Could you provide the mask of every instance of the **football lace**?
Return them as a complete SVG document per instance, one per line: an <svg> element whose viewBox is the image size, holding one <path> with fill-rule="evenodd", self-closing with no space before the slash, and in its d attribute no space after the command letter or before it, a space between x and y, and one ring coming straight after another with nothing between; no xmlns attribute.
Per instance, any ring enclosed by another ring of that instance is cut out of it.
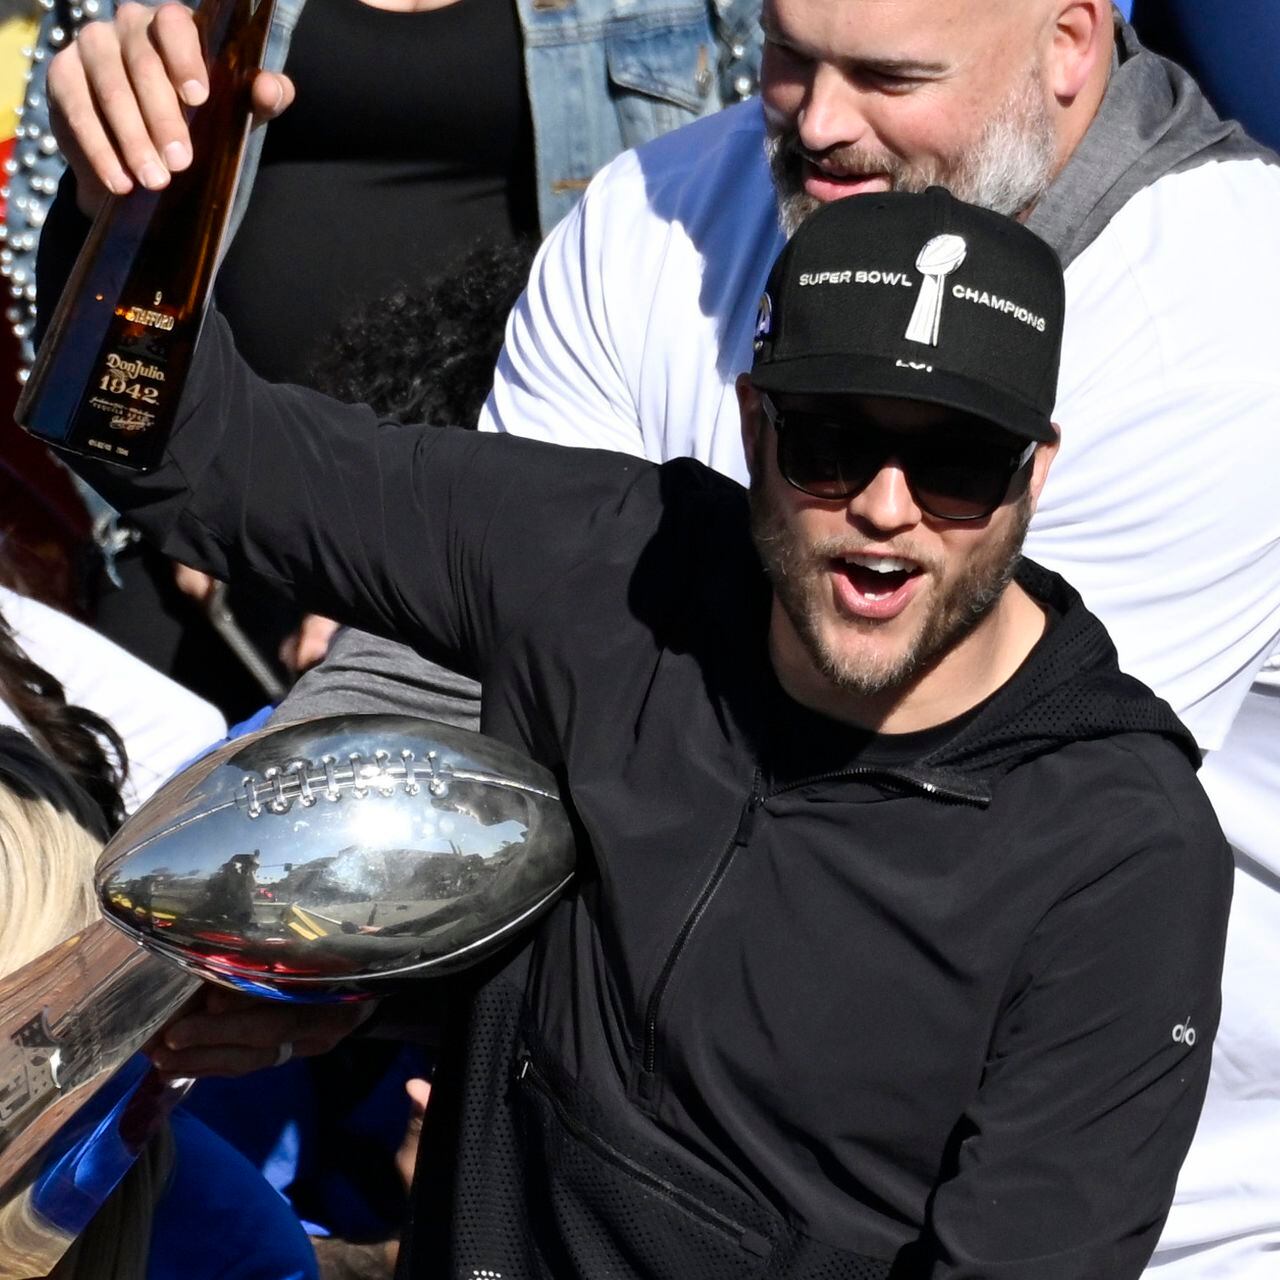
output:
<svg viewBox="0 0 1280 1280"><path fill-rule="evenodd" d="M399 789L409 796L417 796L424 786L432 797L446 797L454 775L448 762L440 762L433 750L420 759L415 752L405 747L396 758L384 748L376 751L369 757L355 751L342 758L329 753L316 760L294 757L281 766L270 766L259 775L245 774L234 800L253 819L265 813L287 814L295 803L309 808L322 800L336 802L346 795L360 800L374 793L389 798Z"/></svg>

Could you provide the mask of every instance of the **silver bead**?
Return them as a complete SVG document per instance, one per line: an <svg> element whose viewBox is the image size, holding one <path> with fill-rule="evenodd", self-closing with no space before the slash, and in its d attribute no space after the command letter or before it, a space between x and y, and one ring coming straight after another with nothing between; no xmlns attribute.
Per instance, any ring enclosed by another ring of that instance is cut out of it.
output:
<svg viewBox="0 0 1280 1280"><path fill-rule="evenodd" d="M11 175L16 173L18 169L18 164L12 157L4 162L3 167L4 172Z"/></svg>
<svg viewBox="0 0 1280 1280"><path fill-rule="evenodd" d="M22 367L17 374L18 382L21 384L25 384L29 377L30 369L26 367Z"/></svg>
<svg viewBox="0 0 1280 1280"><path fill-rule="evenodd" d="M38 157L34 151L26 150L21 153L20 158L20 165L25 168L33 168Z"/></svg>
<svg viewBox="0 0 1280 1280"><path fill-rule="evenodd" d="M40 150L44 155L49 156L56 154L58 150L57 141L52 135L47 135L42 137L39 144Z"/></svg>
<svg viewBox="0 0 1280 1280"><path fill-rule="evenodd" d="M7 248L0 251L0 267L8 266L12 263L14 255L11 249Z"/></svg>
<svg viewBox="0 0 1280 1280"><path fill-rule="evenodd" d="M736 42L731 45L730 50L731 57L735 59L741 59L745 54L745 46L740 42Z"/></svg>
<svg viewBox="0 0 1280 1280"><path fill-rule="evenodd" d="M85 14L92 16L96 16L100 9L100 4L99 0L85 0L83 7Z"/></svg>
<svg viewBox="0 0 1280 1280"><path fill-rule="evenodd" d="M27 107L33 110L38 109L42 104L43 99L39 93L32 93L27 96L26 102Z"/></svg>
<svg viewBox="0 0 1280 1280"><path fill-rule="evenodd" d="M40 6L43 10L50 11L54 9L56 0L39 0Z"/></svg>
<svg viewBox="0 0 1280 1280"><path fill-rule="evenodd" d="M30 198L26 195L19 195L13 202L14 208L21 210L26 209L30 203Z"/></svg>
<svg viewBox="0 0 1280 1280"><path fill-rule="evenodd" d="M32 59L34 52L33 46L23 46L20 50L20 56L24 59L28 60Z"/></svg>
<svg viewBox="0 0 1280 1280"><path fill-rule="evenodd" d="M13 326L13 333L20 338L26 338L31 330L31 325L18 323Z"/></svg>
<svg viewBox="0 0 1280 1280"><path fill-rule="evenodd" d="M27 270L19 266L14 269L11 276L12 282L20 296L22 288L28 283L29 276Z"/></svg>
<svg viewBox="0 0 1280 1280"><path fill-rule="evenodd" d="M23 292L26 299L33 303L37 300L37 285L33 282L28 284Z"/></svg>
<svg viewBox="0 0 1280 1280"><path fill-rule="evenodd" d="M16 323L22 320L24 316L23 310L18 307L11 306L5 311L6 319L11 323Z"/></svg>
<svg viewBox="0 0 1280 1280"><path fill-rule="evenodd" d="M47 56L46 51L42 48L37 48L32 55L32 61L35 63L43 62Z"/></svg>
<svg viewBox="0 0 1280 1280"><path fill-rule="evenodd" d="M745 98L749 96L754 88L754 82L752 77L746 74L741 74L735 78L733 87L740 97Z"/></svg>
<svg viewBox="0 0 1280 1280"><path fill-rule="evenodd" d="M59 46L66 40L66 31L60 26L54 26L49 33L49 38L52 43Z"/></svg>
<svg viewBox="0 0 1280 1280"><path fill-rule="evenodd" d="M47 212L43 206L34 206L29 211L27 217L28 225L39 229L46 220Z"/></svg>

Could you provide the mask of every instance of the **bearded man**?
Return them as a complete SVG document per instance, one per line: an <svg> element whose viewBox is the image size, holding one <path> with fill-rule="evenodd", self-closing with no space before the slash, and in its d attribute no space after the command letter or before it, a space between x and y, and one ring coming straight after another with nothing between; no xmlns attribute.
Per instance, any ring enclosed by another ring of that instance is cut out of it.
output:
<svg viewBox="0 0 1280 1280"><path fill-rule="evenodd" d="M1280 971L1280 691L1270 686L1280 624L1280 508L1271 489L1280 468L1280 379L1274 357L1272 299L1280 293L1280 171L1274 157L1216 118L1186 74L1145 51L1104 0L767 0L760 102L735 107L613 162L546 244L513 317L483 426L560 442L624 450L658 461L688 454L745 481L734 379L750 365L756 300L780 244L779 206L791 225L813 204L863 192L945 182L972 199L1023 218L1056 249L1067 271L1068 309L1057 418L1066 428L1064 447L1029 531L1030 552L1077 584L1113 635L1125 666L1169 700L1210 755L1201 775L1239 858L1223 1022L1205 1113L1157 1259L1160 1280L1271 1280L1280 1235L1280 1033L1269 976ZM144 173L169 155L186 164L185 129L168 85L204 84L204 72L167 7L150 38L131 33L83 64L76 48L52 94L77 127L63 133L83 189ZM430 707L414 694L422 663L407 651L352 641L361 661L384 676L404 672L403 711ZM288 101L289 86L263 79L257 98L265 113ZM320 680L294 714L333 707Z"/></svg>
<svg viewBox="0 0 1280 1280"><path fill-rule="evenodd" d="M1076 584L1114 636L1123 664L1171 702L1209 756L1201 777L1239 856L1221 1031L1203 1117L1151 1272L1161 1280L1273 1280L1280 1222L1280 1038L1272 979L1280 968L1280 695L1275 668L1280 618L1280 513L1271 478L1280 473L1280 392L1270 300L1280 292L1280 170L1276 158L1218 119L1182 71L1146 52L1106 4L1049 0L765 0L761 103L734 108L613 163L547 244L513 316L482 427L663 459L688 454L745 480L732 381L750 363L752 301L781 242L816 205L848 195L942 183L966 199L1020 217L1057 249L1067 273L1068 303L1057 418L1065 430L1062 452L1029 531L1029 553ZM385 672L385 654L366 659Z"/></svg>
<svg viewBox="0 0 1280 1280"><path fill-rule="evenodd" d="M169 553L216 575L259 575L298 602L403 637L484 680L484 729L551 767L575 820L578 880L527 939L471 977L465 1036L447 1040L427 1117L404 1275L555 1280L740 1280L740 1276L955 1279L1131 1280L1141 1272L1167 1209L1207 1076L1231 878L1230 852L1193 775L1199 751L1167 705L1118 669L1107 635L1065 581L1018 555L1057 445L1052 409L1065 294L1054 254L1027 229L935 190L834 203L804 223L769 278L752 373L736 384L751 493L690 459L663 465L503 437L378 424L370 411L253 378L218 317L201 340L167 459L153 475L127 477L98 462L76 462ZM201 1070L221 1031L212 1012L179 1022L155 1060L175 1075ZM919 260L1003 307L869 280L908 277ZM257 1027L313 1031L318 1010L259 1001ZM261 1034L245 1065L263 1066L276 1052Z"/></svg>

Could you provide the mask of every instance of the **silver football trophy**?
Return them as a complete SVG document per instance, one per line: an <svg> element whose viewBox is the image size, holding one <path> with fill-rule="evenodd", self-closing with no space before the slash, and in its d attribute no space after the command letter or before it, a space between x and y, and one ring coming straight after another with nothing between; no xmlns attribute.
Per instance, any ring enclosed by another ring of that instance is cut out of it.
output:
<svg viewBox="0 0 1280 1280"><path fill-rule="evenodd" d="M0 1279L45 1274L87 1222L183 1091L183 1084L159 1084L136 1053L204 979L263 996L304 1002L358 998L461 969L500 948L553 903L572 875L576 850L553 775L512 749L480 735L423 720L387 715L350 715L267 729L227 743L178 774L129 819L102 852L97 883L105 920L0 985ZM1 1238L17 1204L25 1226L21 1250Z"/></svg>
<svg viewBox="0 0 1280 1280"><path fill-rule="evenodd" d="M442 725L392 716L366 715L311 721L238 740L209 755L168 784L108 844L99 863L99 887L106 915L152 950L202 977L264 995L305 1000L381 991L391 982L457 970L491 951L550 904L572 874L574 844L553 777L519 753L482 736Z"/></svg>

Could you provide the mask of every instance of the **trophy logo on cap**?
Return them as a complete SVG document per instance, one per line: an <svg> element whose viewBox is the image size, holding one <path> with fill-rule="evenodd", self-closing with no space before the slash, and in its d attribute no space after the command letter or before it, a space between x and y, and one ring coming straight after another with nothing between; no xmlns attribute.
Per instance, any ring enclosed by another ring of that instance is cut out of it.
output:
<svg viewBox="0 0 1280 1280"><path fill-rule="evenodd" d="M760 299L754 331L753 346L757 352L761 349L764 339L770 334L772 326L772 301L769 294L765 292Z"/></svg>
<svg viewBox="0 0 1280 1280"><path fill-rule="evenodd" d="M955 271L964 261L967 251L967 244L963 237L951 233L932 237L924 246L917 257L916 266L925 276L905 336L906 340L937 347L943 300L943 283L946 277Z"/></svg>

